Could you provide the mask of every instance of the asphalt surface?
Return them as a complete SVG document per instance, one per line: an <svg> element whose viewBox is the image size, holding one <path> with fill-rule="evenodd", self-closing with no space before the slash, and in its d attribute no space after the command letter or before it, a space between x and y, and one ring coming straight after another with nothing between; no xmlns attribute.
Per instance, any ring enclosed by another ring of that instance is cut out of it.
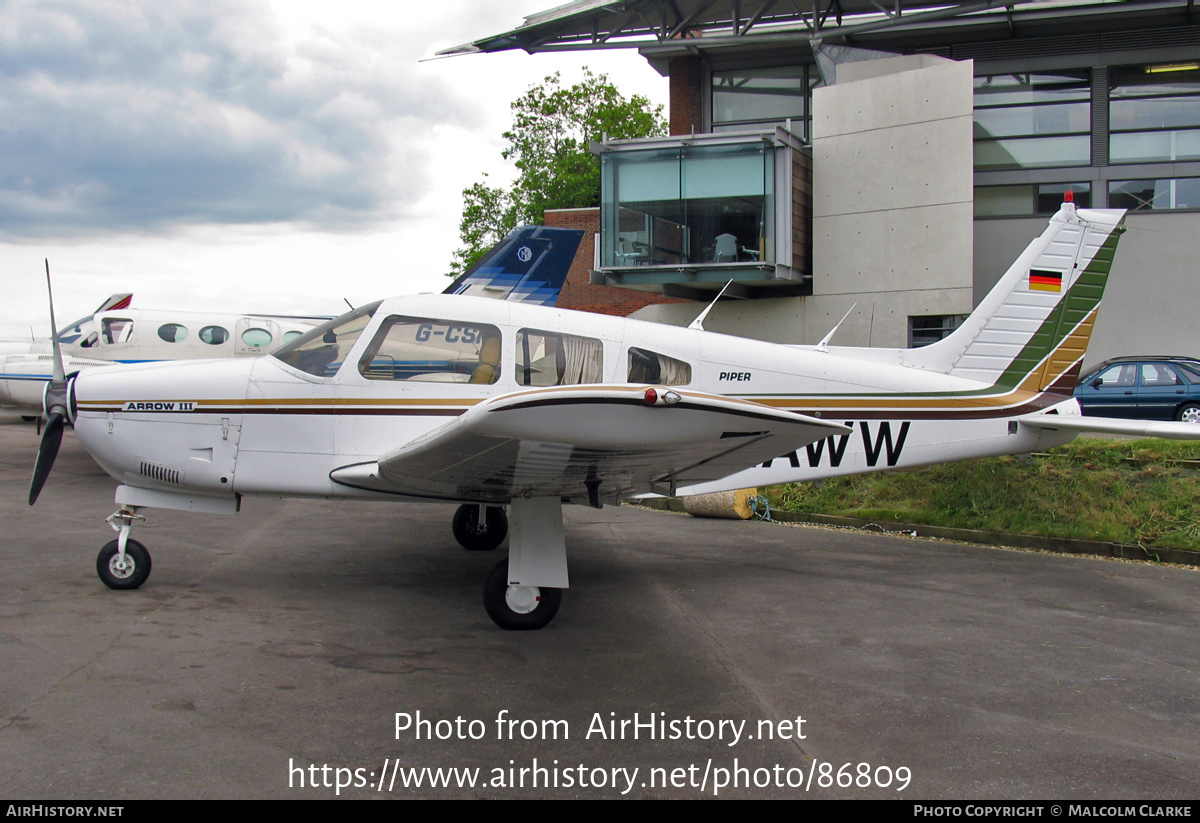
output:
<svg viewBox="0 0 1200 823"><path fill-rule="evenodd" d="M505 633L489 621L480 603L483 578L504 553L463 552L449 532L453 507L250 499L236 517L151 510L133 533L153 554L154 572L137 592L111 592L95 577L95 553L114 536L106 524L115 487L68 434L53 474L35 509L24 499L37 441L31 426L0 425L4 586L0 596L0 797L45 799L419 797L845 797L923 799L1195 799L1200 776L1199 573L1187 569L1058 556L811 528L700 519L627 507L565 510L572 585L555 620L541 632Z"/></svg>

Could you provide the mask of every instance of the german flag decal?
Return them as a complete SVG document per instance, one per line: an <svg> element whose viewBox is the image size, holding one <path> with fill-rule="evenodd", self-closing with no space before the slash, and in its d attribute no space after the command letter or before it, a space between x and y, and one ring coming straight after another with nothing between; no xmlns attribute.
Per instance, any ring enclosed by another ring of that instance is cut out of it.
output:
<svg viewBox="0 0 1200 823"><path fill-rule="evenodd" d="M1029 276L1029 288L1032 290L1052 292L1056 293L1061 292L1063 273L1056 271L1031 269Z"/></svg>

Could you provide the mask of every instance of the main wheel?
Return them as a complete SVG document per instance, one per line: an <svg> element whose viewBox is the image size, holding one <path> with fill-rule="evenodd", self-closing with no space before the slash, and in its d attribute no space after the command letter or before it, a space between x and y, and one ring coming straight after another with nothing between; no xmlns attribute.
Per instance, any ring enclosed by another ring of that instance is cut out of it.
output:
<svg viewBox="0 0 1200 823"><path fill-rule="evenodd" d="M125 562L122 566L120 562L117 540L113 540L104 546L97 559L97 572L101 580L110 588L118 590L136 589L145 582L151 571L151 560L149 552L140 542L129 538L126 543Z"/></svg>
<svg viewBox="0 0 1200 823"><path fill-rule="evenodd" d="M1177 411L1175 416L1176 420L1188 423L1200 423L1200 404L1192 403L1187 403L1180 407Z"/></svg>
<svg viewBox="0 0 1200 823"><path fill-rule="evenodd" d="M455 538L463 548L472 551L488 551L497 548L506 537L508 528L507 516L501 507L484 506L484 520L482 525L479 521L479 505L467 504L459 507L453 518L452 527Z"/></svg>
<svg viewBox="0 0 1200 823"><path fill-rule="evenodd" d="M484 587L484 604L488 614L499 627L508 630L529 630L540 629L549 623L557 612L561 603L561 589L529 586L510 586L508 582L508 560L496 565L490 573Z"/></svg>

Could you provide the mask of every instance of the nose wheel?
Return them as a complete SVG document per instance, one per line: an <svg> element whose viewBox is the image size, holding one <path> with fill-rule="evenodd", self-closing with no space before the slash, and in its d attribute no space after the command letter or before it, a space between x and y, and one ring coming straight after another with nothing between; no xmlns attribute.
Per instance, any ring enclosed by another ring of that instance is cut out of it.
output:
<svg viewBox="0 0 1200 823"><path fill-rule="evenodd" d="M97 559L97 573L104 584L110 588L118 590L136 589L145 582L151 572L151 559L148 551L139 541L128 539L123 554L119 549L119 540L111 540L100 552Z"/></svg>
<svg viewBox="0 0 1200 823"><path fill-rule="evenodd" d="M97 573L103 583L111 589L128 590L139 588L151 574L151 556L143 544L129 537L133 522L144 518L136 513L136 506L126 506L107 518L107 522L118 534L118 538L107 543L101 550L97 559Z"/></svg>

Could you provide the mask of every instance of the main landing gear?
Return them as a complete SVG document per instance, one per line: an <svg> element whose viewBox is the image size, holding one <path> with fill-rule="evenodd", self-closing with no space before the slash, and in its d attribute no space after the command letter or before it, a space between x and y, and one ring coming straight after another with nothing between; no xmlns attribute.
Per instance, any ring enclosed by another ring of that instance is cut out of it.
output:
<svg viewBox="0 0 1200 823"><path fill-rule="evenodd" d="M498 626L507 630L534 630L546 626L556 614L561 603L562 590L568 586L567 568L560 499L556 497L517 498L511 501L511 529L508 559L497 564L488 575L483 590L484 609ZM453 522L455 536L464 547L472 550L495 549L509 532L509 521L500 507L469 504L459 507Z"/></svg>
<svg viewBox="0 0 1200 823"><path fill-rule="evenodd" d="M459 507L453 518L452 527L455 538L462 547L470 551L488 551L496 549L508 534L508 519L502 507L480 504L466 504Z"/></svg>
<svg viewBox="0 0 1200 823"><path fill-rule="evenodd" d="M129 534L134 520L145 519L136 513L137 507L127 506L119 510L106 520L118 534L118 538L106 544L101 550L97 559L97 573L103 583L110 588L118 590L136 589L146 581L151 571L151 559L148 550L139 542L130 538Z"/></svg>

